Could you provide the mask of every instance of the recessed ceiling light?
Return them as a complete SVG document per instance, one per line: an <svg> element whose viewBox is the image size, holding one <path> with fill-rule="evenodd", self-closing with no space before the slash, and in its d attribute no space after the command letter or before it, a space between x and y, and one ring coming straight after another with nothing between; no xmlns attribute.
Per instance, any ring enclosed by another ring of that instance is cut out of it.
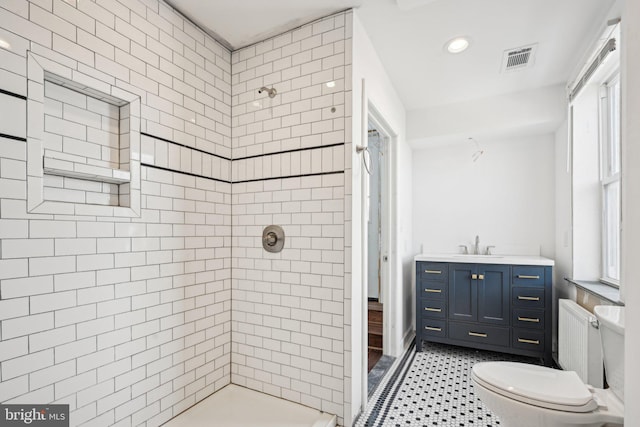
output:
<svg viewBox="0 0 640 427"><path fill-rule="evenodd" d="M328 88L332 88L335 87L336 83L335 81L330 81L326 83L326 85Z"/></svg>
<svg viewBox="0 0 640 427"><path fill-rule="evenodd" d="M3 39L0 39L0 48L4 49L11 50L11 44L7 41Z"/></svg>
<svg viewBox="0 0 640 427"><path fill-rule="evenodd" d="M464 51L469 47L470 43L468 38L464 37L457 37L445 43L445 47L448 52L454 54L460 53Z"/></svg>

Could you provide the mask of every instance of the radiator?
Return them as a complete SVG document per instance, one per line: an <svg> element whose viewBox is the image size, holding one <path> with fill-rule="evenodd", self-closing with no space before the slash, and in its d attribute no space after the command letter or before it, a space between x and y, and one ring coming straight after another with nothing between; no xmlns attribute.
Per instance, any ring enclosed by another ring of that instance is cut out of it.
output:
<svg viewBox="0 0 640 427"><path fill-rule="evenodd" d="M558 363L563 370L575 371L584 382L598 388L603 388L603 359L599 331L592 323L596 324L594 315L573 301L565 299L559 299L558 340Z"/></svg>

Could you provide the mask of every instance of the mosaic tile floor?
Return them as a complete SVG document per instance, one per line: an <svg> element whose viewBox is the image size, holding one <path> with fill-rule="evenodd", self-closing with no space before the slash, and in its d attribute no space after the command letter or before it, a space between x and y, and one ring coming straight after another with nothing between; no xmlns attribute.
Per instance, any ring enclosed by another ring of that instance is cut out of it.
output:
<svg viewBox="0 0 640 427"><path fill-rule="evenodd" d="M483 361L514 361L539 364L537 359L433 343L424 343L424 352L415 352L414 344L389 372L371 398L367 411L360 416L354 427L433 427L465 427L469 426L488 427L500 426L500 420L488 410L475 395L471 381L471 368L475 363Z"/></svg>
<svg viewBox="0 0 640 427"><path fill-rule="evenodd" d="M383 380L387 373L392 367L396 358L385 355L383 355L373 368L368 374L368 383L367 385L368 393L369 398L382 380Z"/></svg>

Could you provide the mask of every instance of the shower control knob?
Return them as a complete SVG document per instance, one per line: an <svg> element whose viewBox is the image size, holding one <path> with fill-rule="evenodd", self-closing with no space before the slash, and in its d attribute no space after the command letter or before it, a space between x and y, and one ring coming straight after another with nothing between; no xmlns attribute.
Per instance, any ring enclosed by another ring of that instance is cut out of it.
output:
<svg viewBox="0 0 640 427"><path fill-rule="evenodd" d="M272 232L268 232L265 238L265 243L269 246L274 246L277 242L278 239L276 233Z"/></svg>
<svg viewBox="0 0 640 427"><path fill-rule="evenodd" d="M264 228L262 235L262 245L264 249L268 252L275 253L279 252L283 249L285 241L285 237L284 230L279 226L275 225L271 225Z"/></svg>

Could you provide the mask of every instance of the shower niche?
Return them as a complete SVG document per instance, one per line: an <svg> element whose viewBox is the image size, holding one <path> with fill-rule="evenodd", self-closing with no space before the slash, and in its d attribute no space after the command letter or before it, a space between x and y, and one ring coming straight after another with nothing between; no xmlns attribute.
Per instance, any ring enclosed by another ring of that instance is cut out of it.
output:
<svg viewBox="0 0 640 427"><path fill-rule="evenodd" d="M27 139L28 181L28 208L30 212L82 215L139 216L140 208L140 102L139 97L110 84L56 63L54 70L48 70L45 65L54 63L29 52L28 61L29 95L27 101L28 118L29 122Z"/></svg>

